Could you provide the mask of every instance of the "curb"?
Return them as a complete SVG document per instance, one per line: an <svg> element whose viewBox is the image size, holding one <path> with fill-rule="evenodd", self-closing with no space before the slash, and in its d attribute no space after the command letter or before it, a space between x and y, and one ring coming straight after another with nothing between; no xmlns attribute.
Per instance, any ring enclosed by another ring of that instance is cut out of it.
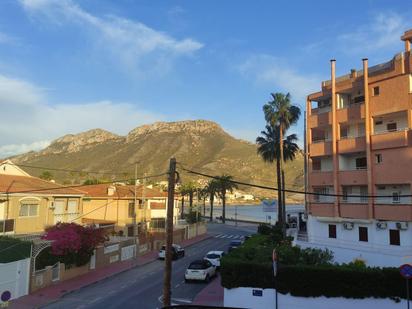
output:
<svg viewBox="0 0 412 309"><path fill-rule="evenodd" d="M132 269L152 263L158 260L156 259L155 259L140 265L135 265L131 267L109 275L104 277L85 285L69 291L63 293L56 299L50 301L44 304L37 306L34 307L35 309L44 307L52 304L58 301L63 297L79 290L100 282L107 279L123 273ZM205 234L208 236L196 242L194 242L184 247L185 248L192 246L201 242L208 239L213 238L213 235L209 234Z"/></svg>

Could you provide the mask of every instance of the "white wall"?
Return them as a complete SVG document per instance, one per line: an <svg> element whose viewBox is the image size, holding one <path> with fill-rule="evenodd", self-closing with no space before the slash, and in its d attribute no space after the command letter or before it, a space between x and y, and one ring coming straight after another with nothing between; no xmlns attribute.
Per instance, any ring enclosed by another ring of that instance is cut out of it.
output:
<svg viewBox="0 0 412 309"><path fill-rule="evenodd" d="M356 170L356 159L359 158L366 157L366 153L356 153L358 154L344 155L339 155L339 170L343 171L348 170Z"/></svg>
<svg viewBox="0 0 412 309"><path fill-rule="evenodd" d="M25 259L9 263L0 263L0 296L4 291L9 291L11 294L11 299L15 299L28 294L29 290L30 264L30 258Z"/></svg>
<svg viewBox="0 0 412 309"><path fill-rule="evenodd" d="M400 195L411 195L410 184L392 185L388 184L390 185L378 185L374 188L376 188L376 195L381 196L392 196L392 194L396 192ZM376 198L374 203L381 204L411 204L411 197L400 197L400 201L399 203L395 203L393 202L393 198L389 197L384 197L380 198ZM385 187L385 189L382 188Z"/></svg>
<svg viewBox="0 0 412 309"><path fill-rule="evenodd" d="M373 266L390 266L397 267L406 262L412 262L412 222L409 223L409 229L400 231L400 246L389 245L389 229L396 229L396 222L387 222L387 229L378 229L376 226L377 220L371 220L369 224L366 220L360 221L353 220L354 226L352 230L346 230L343 226L343 222L336 222L332 217L328 223L324 217L321 222L315 217L309 216L307 221L309 242L296 242L299 246L307 247L327 248L335 252L335 261L339 263L347 263L357 258L364 259L367 264ZM359 226L368 227L368 242L363 242L359 241ZM337 231L337 239L329 238L328 224L335 224Z"/></svg>
<svg viewBox="0 0 412 309"><path fill-rule="evenodd" d="M391 309L406 308L406 300L402 300L398 303L397 303L390 299L377 299L373 298L359 299L354 299L339 297L328 298L326 297L296 297L289 294L285 295L278 293L278 308L303 309L359 309L371 308L378 309ZM243 308L263 309L275 309L275 289L254 289L263 291L263 297L257 297L252 295L252 290L255 288L248 288L240 287L242 288L224 289L224 306Z"/></svg>
<svg viewBox="0 0 412 309"><path fill-rule="evenodd" d="M328 157L322 157L321 160L321 171L332 171L333 169L333 160L331 156L326 156Z"/></svg>
<svg viewBox="0 0 412 309"><path fill-rule="evenodd" d="M375 133L379 133L386 132L387 130L387 124L390 123L396 122L397 124L397 130L401 130L407 128L408 126L407 114L405 113L396 114L392 116L383 116L383 118L375 117L373 119L373 128L374 128L373 132ZM376 121L382 121L384 122L380 125L375 125Z"/></svg>

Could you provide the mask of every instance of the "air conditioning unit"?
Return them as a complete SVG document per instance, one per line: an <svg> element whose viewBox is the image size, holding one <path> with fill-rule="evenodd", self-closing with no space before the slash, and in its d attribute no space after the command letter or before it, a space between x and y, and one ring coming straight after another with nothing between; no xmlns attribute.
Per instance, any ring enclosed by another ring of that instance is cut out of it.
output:
<svg viewBox="0 0 412 309"><path fill-rule="evenodd" d="M378 222L377 221L376 226L378 229L382 229L382 230L387 228L387 222Z"/></svg>
<svg viewBox="0 0 412 309"><path fill-rule="evenodd" d="M348 230L352 230L354 227L354 223L350 222L347 222L343 223L343 225L344 229Z"/></svg>
<svg viewBox="0 0 412 309"><path fill-rule="evenodd" d="M397 222L396 225L397 229L402 230L407 230L408 228L408 223L406 222Z"/></svg>
<svg viewBox="0 0 412 309"><path fill-rule="evenodd" d="M49 209L54 210L55 209L54 202L51 202L49 206Z"/></svg>

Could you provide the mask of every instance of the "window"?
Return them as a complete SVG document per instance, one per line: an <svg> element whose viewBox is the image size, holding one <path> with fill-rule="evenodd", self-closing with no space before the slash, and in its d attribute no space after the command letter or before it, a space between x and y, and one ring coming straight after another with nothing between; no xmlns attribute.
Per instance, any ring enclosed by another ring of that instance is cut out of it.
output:
<svg viewBox="0 0 412 309"><path fill-rule="evenodd" d="M314 195L314 201L317 202L321 202L326 200L330 197L323 194L329 194L329 188L327 187L321 187L319 188L314 188L314 193L318 193L320 195Z"/></svg>
<svg viewBox="0 0 412 309"><path fill-rule="evenodd" d="M400 244L400 234L399 230L389 230L390 244L391 245L395 245L399 246Z"/></svg>
<svg viewBox="0 0 412 309"><path fill-rule="evenodd" d="M358 96L353 98L353 103L361 103L365 101L365 97L363 96Z"/></svg>
<svg viewBox="0 0 412 309"><path fill-rule="evenodd" d="M373 96L378 96L380 94L380 90L379 86L375 86L377 87L373 87Z"/></svg>
<svg viewBox="0 0 412 309"><path fill-rule="evenodd" d="M400 203L400 199L399 192L393 192L392 195L392 203Z"/></svg>
<svg viewBox="0 0 412 309"><path fill-rule="evenodd" d="M366 227L359 227L359 241L366 242L368 242L368 228Z"/></svg>
<svg viewBox="0 0 412 309"><path fill-rule="evenodd" d="M344 186L343 188L342 186L343 195L342 200L343 202L347 202L348 200L348 195L352 194L351 193L351 188L349 187Z"/></svg>
<svg viewBox="0 0 412 309"><path fill-rule="evenodd" d="M395 122L393 123L388 123L387 126L387 131L396 131L397 129L397 123Z"/></svg>
<svg viewBox="0 0 412 309"><path fill-rule="evenodd" d="M14 219L9 219L5 220L1 220L0 223L0 233L5 232L13 232L14 230Z"/></svg>
<svg viewBox="0 0 412 309"><path fill-rule="evenodd" d="M134 226L128 226L127 229L127 236L129 237L133 237L134 235Z"/></svg>
<svg viewBox="0 0 412 309"><path fill-rule="evenodd" d="M346 126L340 126L340 136L343 140L343 138L348 138L348 127Z"/></svg>
<svg viewBox="0 0 412 309"><path fill-rule="evenodd" d="M128 216L129 218L133 218L135 213L134 208L134 201L130 201L128 205Z"/></svg>
<svg viewBox="0 0 412 309"><path fill-rule="evenodd" d="M336 225L332 225L330 224L328 225L329 229L329 238L336 238Z"/></svg>
<svg viewBox="0 0 412 309"><path fill-rule="evenodd" d="M360 189L360 202L363 203L367 203L368 201L368 187L366 186L361 186Z"/></svg>
<svg viewBox="0 0 412 309"><path fill-rule="evenodd" d="M37 216L38 214L38 204L21 203L19 215L20 217L24 217Z"/></svg>
<svg viewBox="0 0 412 309"><path fill-rule="evenodd" d="M319 159L312 159L312 170L316 171L320 171L321 169L321 160Z"/></svg>
<svg viewBox="0 0 412 309"><path fill-rule="evenodd" d="M356 158L356 169L358 170L362 169L366 169L367 167L367 161L366 157L362 157L360 158Z"/></svg>
<svg viewBox="0 0 412 309"><path fill-rule="evenodd" d="M375 163L378 164L382 163L382 154L375 154Z"/></svg>
<svg viewBox="0 0 412 309"><path fill-rule="evenodd" d="M383 123L383 121L379 120L380 121L376 121L375 124L376 126L384 124Z"/></svg>

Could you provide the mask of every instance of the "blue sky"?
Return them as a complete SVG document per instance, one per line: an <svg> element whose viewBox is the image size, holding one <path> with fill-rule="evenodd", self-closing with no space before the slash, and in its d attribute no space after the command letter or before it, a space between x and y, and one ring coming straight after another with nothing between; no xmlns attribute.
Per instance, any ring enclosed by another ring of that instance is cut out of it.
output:
<svg viewBox="0 0 412 309"><path fill-rule="evenodd" d="M75 133L98 127L123 135L137 126L157 121L170 121L190 119L206 119L216 121L233 136L253 141L265 125L261 106L268 101L271 92L290 92L294 103L304 107L306 94L319 90L321 81L329 78L329 60L336 57L338 74L346 74L353 68L360 68L362 57L368 57L371 65L390 60L395 53L404 50L399 36L412 26L411 16L412 8L406 1L222 1L216 0L200 1L66 0L0 0L0 105L2 109L2 121L0 125L0 157L44 147L54 139L68 133ZM291 130L303 136L303 116L301 122Z"/></svg>

